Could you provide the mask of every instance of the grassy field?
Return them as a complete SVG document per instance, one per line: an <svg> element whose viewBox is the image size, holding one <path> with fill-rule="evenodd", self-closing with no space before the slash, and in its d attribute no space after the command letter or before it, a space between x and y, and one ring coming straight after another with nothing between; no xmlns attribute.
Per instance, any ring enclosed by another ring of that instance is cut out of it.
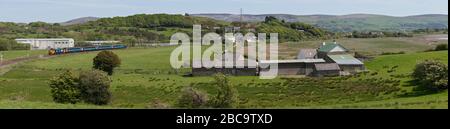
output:
<svg viewBox="0 0 450 129"><path fill-rule="evenodd" d="M427 50L432 49L438 44L448 44L448 40L442 41L437 41L433 42L429 40L427 35L418 35L411 38L398 38L394 37L390 38L371 38L365 39L351 38L337 39L336 41L344 46L349 49L366 55L373 56L379 55L386 52L402 52L411 53L423 51ZM304 42L299 42L281 43L279 46L280 51L280 55L281 55L285 58L291 59L296 57L298 52L298 48L318 48L321 44L321 42L315 41L302 41ZM333 40L330 40L326 42L333 42Z"/></svg>
<svg viewBox="0 0 450 129"><path fill-rule="evenodd" d="M3 59L6 60L18 58L32 56L39 55L43 55L47 54L47 51L45 50L38 50L34 51L24 50L16 50L12 51L0 51L0 55L3 55Z"/></svg>
<svg viewBox="0 0 450 129"><path fill-rule="evenodd" d="M342 108L349 109L347 108L356 109L370 108L373 109L448 109L448 91L443 92L435 94L419 96L417 97L412 97L398 98L386 100L379 101L375 101L363 102L351 104L334 105L328 106L324 106L324 108Z"/></svg>
<svg viewBox="0 0 450 129"><path fill-rule="evenodd" d="M330 78L279 78L272 80L260 80L256 77L230 77L231 83L238 89L240 100L240 108L448 108L448 91L436 94L415 95L414 85L407 83L412 79L408 76L417 62L427 59L437 59L448 64L448 51L430 52L423 52L417 53L410 47L403 50L410 50L408 54L380 56L365 63L370 72L355 76ZM178 71L171 68L169 62L169 56L174 47L144 48L134 48L113 51L122 59L122 66L118 68L113 76L111 89L113 96L111 104L104 106L96 106L83 104L69 105L53 103L48 84L50 78L66 69L71 69L78 71L91 69L93 60L97 52L68 55L50 59L41 59L14 66L11 70L0 76L0 108L159 108L158 105L173 105L178 97L181 89L187 86L193 86L212 95L216 92L212 77L185 77L181 76L189 69ZM399 67L388 73L395 66Z"/></svg>
<svg viewBox="0 0 450 129"><path fill-rule="evenodd" d="M111 109L112 107L104 106L100 106L81 104L60 104L49 102L39 102L21 101L1 100L0 101L1 108L12 109Z"/></svg>

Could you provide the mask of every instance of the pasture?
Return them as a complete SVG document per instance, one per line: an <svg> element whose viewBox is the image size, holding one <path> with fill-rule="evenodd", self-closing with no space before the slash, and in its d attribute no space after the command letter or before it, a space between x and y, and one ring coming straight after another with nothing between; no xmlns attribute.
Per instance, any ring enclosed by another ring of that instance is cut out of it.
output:
<svg viewBox="0 0 450 129"><path fill-rule="evenodd" d="M374 56L390 52L395 53L399 52L412 53L433 49L437 44L448 44L448 40L436 41L429 39L436 35L418 35L410 38L398 38L394 37L382 38L366 38L368 39L349 38L337 39L336 41L352 51L353 51L369 56ZM302 42L293 42L283 43L279 45L280 55L282 55L282 58L291 59L296 58L297 54L299 48L316 48L320 46L322 42L314 41L304 41ZM333 40L329 40L325 42L333 42Z"/></svg>
<svg viewBox="0 0 450 129"><path fill-rule="evenodd" d="M24 50L16 50L12 51L0 51L0 55L3 55L3 59L4 61L12 59L26 57L30 56L43 55L47 54L47 51L45 50L38 50L34 51Z"/></svg>
<svg viewBox="0 0 450 129"><path fill-rule="evenodd" d="M231 82L239 91L240 104L239 108L448 108L448 91L439 94L423 95L414 95L414 85L408 83L411 79L409 75L417 62L427 59L437 59L448 64L448 51L430 52L418 52L432 47L418 43L406 43L408 47L404 47L405 41L393 42L393 46L386 43L396 39L389 38L380 40L372 39L365 40L361 39L353 39L339 42L354 49L376 53L382 50L397 51L407 51L407 54L379 56L373 60L366 62L366 67L371 71L354 76L327 78L279 78L272 80L261 80L257 77L250 76L240 77L230 77ZM92 60L98 52L83 53L63 56L49 59L40 59L13 66L11 70L0 76L0 108L159 108L163 105L172 106L179 96L181 89L188 86L192 86L202 91L212 94L216 92L212 77L182 77L190 69L175 70L171 68L169 60L170 54L175 47L159 47L157 48L132 48L114 51L122 60L122 64L111 77L112 81L111 89L113 96L111 104L104 106L98 106L83 104L57 104L52 101L48 80L64 70L71 69L76 71L89 70L92 66ZM293 52L296 45L292 45L287 52ZM399 66L392 72L386 72L395 66ZM356 45L360 43L373 45ZM280 44L290 46L290 43ZM317 45L311 41L312 46ZM289 58L287 54L282 56Z"/></svg>

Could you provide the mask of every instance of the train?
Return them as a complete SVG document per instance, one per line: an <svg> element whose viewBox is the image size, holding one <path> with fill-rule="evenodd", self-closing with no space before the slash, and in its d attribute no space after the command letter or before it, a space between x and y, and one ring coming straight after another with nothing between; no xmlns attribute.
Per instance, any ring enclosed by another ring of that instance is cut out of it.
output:
<svg viewBox="0 0 450 129"><path fill-rule="evenodd" d="M109 50L116 49L124 49L128 47L125 45L100 45L102 46L97 46L83 47L79 47L61 48L53 49L53 48L49 50L48 54L51 55L58 55L70 53L88 52L91 51Z"/></svg>

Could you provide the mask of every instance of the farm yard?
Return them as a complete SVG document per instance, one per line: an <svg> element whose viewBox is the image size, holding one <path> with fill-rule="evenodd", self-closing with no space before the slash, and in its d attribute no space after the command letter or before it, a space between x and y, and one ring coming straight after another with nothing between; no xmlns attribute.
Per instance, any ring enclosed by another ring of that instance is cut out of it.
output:
<svg viewBox="0 0 450 129"><path fill-rule="evenodd" d="M239 95L239 108L448 108L448 91L434 94L421 94L415 87L410 76L415 64L426 59L435 59L448 64L448 51L422 52L433 48L433 46L414 38L385 38L363 39L342 39L336 40L351 49L375 57L374 59L365 62L368 71L357 75L341 77L317 78L292 78L280 77L273 80L261 80L257 77L251 76L230 77L230 82L237 88ZM112 81L111 85L112 99L111 103L105 106L97 106L86 104L55 104L52 99L48 82L51 78L67 69L78 71L92 69L92 60L98 52L85 53L66 55L49 59L39 59L12 66L0 76L0 108L175 108L174 105L184 87L191 86L202 91L212 94L216 92L212 77L182 77L189 69L175 70L171 68L169 60L170 54L175 47L157 47L153 48L133 48L112 51L122 59L122 64L111 77ZM294 57L300 48L314 48L321 44L317 41L307 41L298 43L280 43L281 58L290 59ZM46 51L21 51L14 56L7 57L6 59L20 57L23 53L46 54ZM385 52L405 52L405 54L385 55L379 55ZM13 52L4 52L5 55Z"/></svg>

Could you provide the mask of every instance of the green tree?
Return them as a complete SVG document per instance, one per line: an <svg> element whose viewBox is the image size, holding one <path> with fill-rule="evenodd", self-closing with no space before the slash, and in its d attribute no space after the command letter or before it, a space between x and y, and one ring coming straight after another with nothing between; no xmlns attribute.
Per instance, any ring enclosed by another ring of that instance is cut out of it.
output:
<svg viewBox="0 0 450 129"><path fill-rule="evenodd" d="M207 94L204 93L196 90L192 87L188 87L184 89L183 88L182 93L177 102L176 106L182 108L198 108L205 107L207 104Z"/></svg>
<svg viewBox="0 0 450 129"><path fill-rule="evenodd" d="M282 22L280 21L275 17L273 16L266 16L265 19L264 23L265 21L265 23L276 22Z"/></svg>
<svg viewBox="0 0 450 129"><path fill-rule="evenodd" d="M1 38L0 39L0 51L6 51L11 49L11 46L9 41L5 39Z"/></svg>
<svg viewBox="0 0 450 129"><path fill-rule="evenodd" d="M215 97L211 100L210 105L215 108L234 108L238 106L238 95L237 91L229 81L228 77L221 73L214 75L215 83L218 89L218 91Z"/></svg>
<svg viewBox="0 0 450 129"><path fill-rule="evenodd" d="M448 44L440 44L436 46L435 51L449 50L448 49Z"/></svg>
<svg viewBox="0 0 450 129"><path fill-rule="evenodd" d="M423 62L416 65L415 69L412 75L413 75L414 79L418 81L420 85L424 86L430 89L430 90L437 91L441 90L448 89L448 67L447 65L435 60L427 60Z"/></svg>
<svg viewBox="0 0 450 129"><path fill-rule="evenodd" d="M121 61L119 57L111 51L103 51L99 53L98 54L93 60L93 64L94 64L93 68L104 71L108 73L108 75L112 75L113 73L114 68L119 67L121 63Z"/></svg>
<svg viewBox="0 0 450 129"><path fill-rule="evenodd" d="M105 72L97 70L93 70L91 71L85 71L80 73L79 80L80 95L84 102L92 104L101 105L105 105L109 103L111 99L112 94L109 90L110 86L110 82L111 82L108 76Z"/></svg>
<svg viewBox="0 0 450 129"><path fill-rule="evenodd" d="M72 71L68 70L50 80L49 86L50 84L51 94L52 96L54 101L58 103L70 103L74 104L80 101L81 101L80 96L80 91L78 85L78 78Z"/></svg>

